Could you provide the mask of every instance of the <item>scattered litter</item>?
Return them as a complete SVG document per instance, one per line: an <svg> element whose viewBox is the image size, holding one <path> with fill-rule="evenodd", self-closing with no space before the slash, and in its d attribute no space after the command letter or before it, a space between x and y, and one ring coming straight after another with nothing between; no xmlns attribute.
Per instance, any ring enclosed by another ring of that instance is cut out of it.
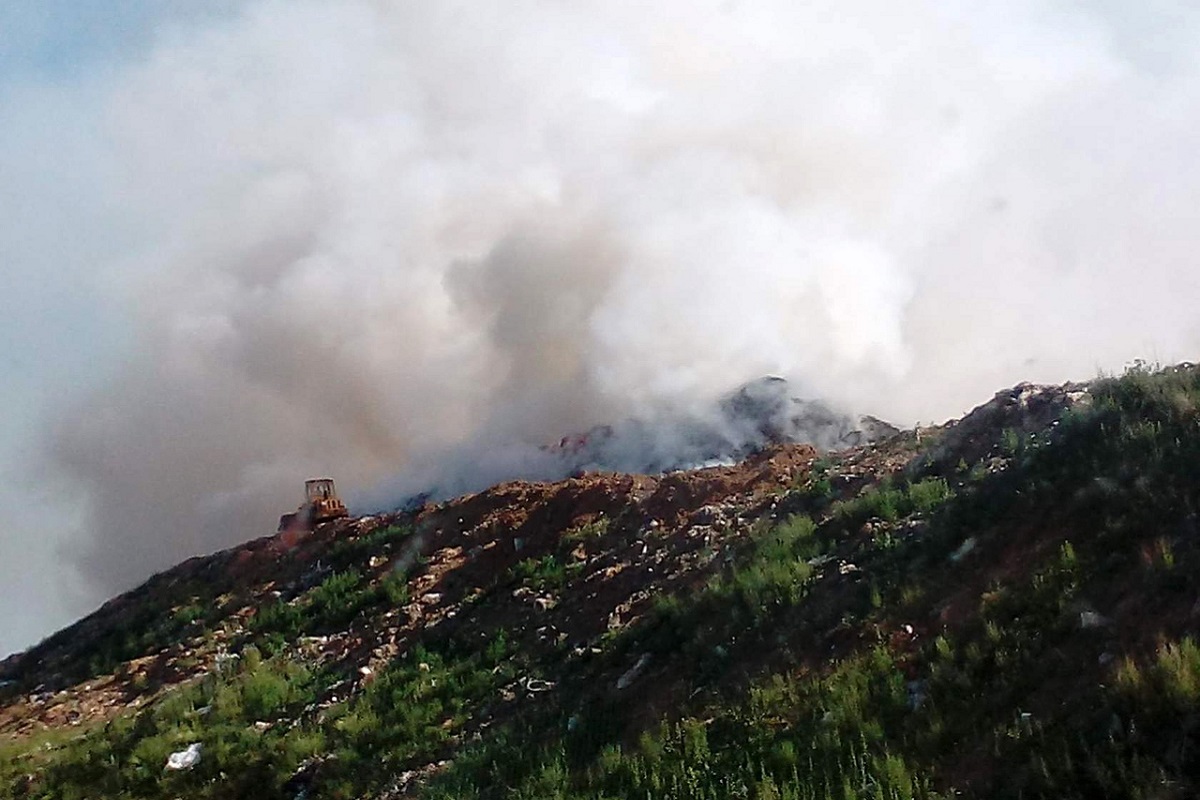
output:
<svg viewBox="0 0 1200 800"><path fill-rule="evenodd" d="M616 685L617 690L623 690L627 688L639 677L648 665L652 656L648 653L643 653L633 667L624 673L619 679Z"/></svg>
<svg viewBox="0 0 1200 800"><path fill-rule="evenodd" d="M861 570L857 565L850 562L842 562L839 566L838 571L840 575L846 575L854 573L861 572Z"/></svg>
<svg viewBox="0 0 1200 800"><path fill-rule="evenodd" d="M520 684L524 690L532 694L544 693L553 689L555 684L553 682L541 679L525 677L521 679Z"/></svg>
<svg viewBox="0 0 1200 800"><path fill-rule="evenodd" d="M973 536L965 540L950 556L951 562L958 562L973 551L977 545L977 538Z"/></svg>
<svg viewBox="0 0 1200 800"><path fill-rule="evenodd" d="M1080 613L1080 625L1082 629L1094 629L1107 626L1112 623L1108 618L1095 611L1085 610Z"/></svg>
<svg viewBox="0 0 1200 800"><path fill-rule="evenodd" d="M239 655L225 652L220 652L216 654L213 663L213 671L219 675L225 675L232 674L236 669L236 665L240 658Z"/></svg>
<svg viewBox="0 0 1200 800"><path fill-rule="evenodd" d="M184 770L192 768L200 761L202 744L197 742L189 745L185 750L171 753L168 757L165 768L171 770Z"/></svg>

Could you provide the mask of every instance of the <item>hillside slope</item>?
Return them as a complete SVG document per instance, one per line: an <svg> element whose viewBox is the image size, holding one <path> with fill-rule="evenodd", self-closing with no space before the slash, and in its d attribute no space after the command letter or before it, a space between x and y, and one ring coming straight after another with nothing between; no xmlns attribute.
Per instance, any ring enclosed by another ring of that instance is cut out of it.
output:
<svg viewBox="0 0 1200 800"><path fill-rule="evenodd" d="M902 433L833 455L800 445L768 447L736 466L650 476L592 473L556 484L512 483L410 512L330 523L304 537L272 537L182 563L0 667L0 797L429 797L433 798L1192 797L1200 791L1200 649L1196 646L1200 445L1200 369L1186 365L1059 387L1017 386L949 425ZM200 756L166 770L170 754Z"/></svg>

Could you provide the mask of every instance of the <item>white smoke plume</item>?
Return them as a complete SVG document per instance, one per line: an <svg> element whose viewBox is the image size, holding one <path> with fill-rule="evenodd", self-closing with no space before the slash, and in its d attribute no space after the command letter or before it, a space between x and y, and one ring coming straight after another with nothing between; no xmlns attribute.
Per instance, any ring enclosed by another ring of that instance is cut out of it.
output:
<svg viewBox="0 0 1200 800"><path fill-rule="evenodd" d="M330 473L350 496L418 468L504 464L487 478L540 468L523 462L530 448L600 424L697 410L749 378L782 373L805 395L904 424L953 416L1015 380L1084 378L1141 356L1169 361L1193 356L1200 341L1195 302L1200 296L1200 160L1193 155L1200 108L1198 9L1184 3L944 2L729 0L710 2L411 3L376 0L261 0L200 22L164 26L149 54L25 109L47 123L46 144L102 164L86 183L70 183L76 205L102 207L120 245L96 249L97 302L129 322L122 365L65 401L44 441L47 462L85 498L89 521L77 532L74 559L100 599L184 557L271 532L278 514L297 505L303 478Z"/></svg>

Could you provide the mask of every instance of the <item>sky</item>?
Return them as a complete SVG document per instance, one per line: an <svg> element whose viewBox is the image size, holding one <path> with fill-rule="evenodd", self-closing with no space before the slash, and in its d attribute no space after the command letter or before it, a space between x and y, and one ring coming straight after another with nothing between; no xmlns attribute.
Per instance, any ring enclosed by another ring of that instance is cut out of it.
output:
<svg viewBox="0 0 1200 800"><path fill-rule="evenodd" d="M762 374L787 375L803 394L906 425L955 417L1013 382L1085 379L1135 361L1196 360L1200 187L1194 133L1200 120L1200 11L1183 2L934 2L734 0L656 3L508 0L488 6L363 0L69 2L16 0L0 7L0 323L6 379L0 386L0 500L7 510L0 547L0 654L22 648L180 559L271 533L278 514L296 506L303 478L332 473L358 511L398 501L433 475L465 474L465 485L522 473L537 445L613 420L700 413L714 397Z"/></svg>

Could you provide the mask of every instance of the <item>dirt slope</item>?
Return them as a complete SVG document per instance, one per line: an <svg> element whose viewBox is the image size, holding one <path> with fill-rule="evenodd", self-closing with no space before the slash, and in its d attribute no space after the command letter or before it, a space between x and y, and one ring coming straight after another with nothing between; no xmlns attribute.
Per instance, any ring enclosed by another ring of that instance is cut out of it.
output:
<svg viewBox="0 0 1200 800"><path fill-rule="evenodd" d="M130 796L228 796L247 780L266 796L526 796L559 768L559 797L647 791L653 796L709 796L743 768L722 754L741 752L757 777L744 779L745 796L768 797L789 779L819 795L844 778L888 796L978 795L1085 796L1090 777L1105 795L1152 786L1165 798L1192 787L1200 662L1184 657L1197 622L1196 488L1187 471L1200 448L1196 411L1200 377L1187 365L1156 375L1137 373L1119 381L1007 389L959 421L832 454L799 445L769 447L735 466L649 476L595 473L552 484L515 482L419 510L329 523L304 536L273 536L178 565L0 666L0 751L14 766L0 772L0 796L52 796L88 776ZM671 748L698 724L710 743L679 763L709 765L690 791L670 782ZM162 754L191 740L204 740L208 756L187 775L162 772ZM1126 710L1136 692L1174 686L1182 699L1168 709ZM806 773L776 753L792 739L812 748ZM392 717L423 698L436 700L420 723ZM1144 742L1145 726L1159 726L1172 751ZM248 686L282 685L280 697L263 700ZM266 767L256 745L290 754ZM240 705L228 714L220 704L236 687ZM212 732L221 730L250 732L234 744ZM515 736L524 755L498 756ZM844 725L829 741L821 726ZM1173 679L1162 658L1180 661Z"/></svg>

